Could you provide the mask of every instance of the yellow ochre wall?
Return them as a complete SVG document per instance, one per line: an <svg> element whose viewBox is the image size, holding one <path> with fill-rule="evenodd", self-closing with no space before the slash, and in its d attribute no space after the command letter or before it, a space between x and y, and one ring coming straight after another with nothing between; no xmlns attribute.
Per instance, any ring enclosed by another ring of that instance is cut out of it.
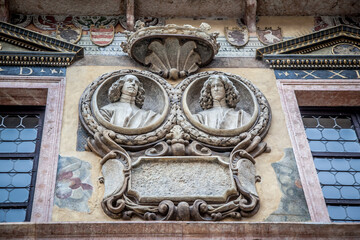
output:
<svg viewBox="0 0 360 240"><path fill-rule="evenodd" d="M76 151L77 135L78 126L79 122L78 117L78 106L80 97L82 93L88 85L102 74L122 69L129 69L129 67L117 66L76 66L74 65L67 68L66 77L66 91L62 125L60 151L60 156L72 156L78 158L91 164L91 182L93 186L93 193L89 201L90 213L85 213L74 211L54 205L52 221L115 221L104 213L101 207L101 202L104 192L104 185L99 183L98 178L101 177L100 158L93 153L84 151ZM263 154L256 158L256 166L257 174L261 176L261 182L256 184L259 195L260 201L260 210L252 217L243 220L253 222L263 221L273 212L278 208L282 194L273 168L271 164L281 160L284 157L284 148L291 148L291 143L289 138L277 88L275 76L273 70L266 68L202 68L201 71L221 71L239 75L249 80L257 87L261 90L269 102L272 112L272 117L271 126L269 132L264 140L271 148L271 152ZM260 17L258 24L261 28L273 26L273 29L279 26L282 28L284 37L296 36L299 32L310 32L313 26L313 17ZM189 24L195 26L199 26L201 22L208 22L212 27L212 31L219 31L223 36L225 26L236 26L236 19L222 20L200 20L178 19L168 19L165 23L184 24ZM172 82L173 85L177 83Z"/></svg>

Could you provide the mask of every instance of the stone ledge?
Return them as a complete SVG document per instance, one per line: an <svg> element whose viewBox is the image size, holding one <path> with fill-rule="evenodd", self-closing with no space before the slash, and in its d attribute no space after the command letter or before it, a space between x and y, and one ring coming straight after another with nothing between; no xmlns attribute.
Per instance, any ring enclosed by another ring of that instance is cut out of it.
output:
<svg viewBox="0 0 360 240"><path fill-rule="evenodd" d="M77 222L56 222L52 223L0 223L0 239L14 239L18 238L35 239L43 239L47 238L58 239L77 239L81 238L102 239L116 238L119 239L216 239L232 239L239 238L250 239L254 238L269 239L287 238L328 239L357 239L360 235L360 224L354 223L349 224L341 223L323 224L325 223L247 223L229 222L225 223L191 222L93 222L89 223Z"/></svg>

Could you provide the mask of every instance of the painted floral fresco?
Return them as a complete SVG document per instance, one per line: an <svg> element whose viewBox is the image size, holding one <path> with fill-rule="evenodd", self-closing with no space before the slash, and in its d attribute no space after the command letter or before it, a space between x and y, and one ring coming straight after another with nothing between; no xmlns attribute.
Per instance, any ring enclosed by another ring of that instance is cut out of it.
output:
<svg viewBox="0 0 360 240"><path fill-rule="evenodd" d="M67 157L59 156L59 160L55 193L55 205L61 208L67 208L71 210L82 212L89 212L88 200L91 196L93 191L93 187L91 184L91 176L90 172L91 166L88 162L86 162L74 157Z"/></svg>

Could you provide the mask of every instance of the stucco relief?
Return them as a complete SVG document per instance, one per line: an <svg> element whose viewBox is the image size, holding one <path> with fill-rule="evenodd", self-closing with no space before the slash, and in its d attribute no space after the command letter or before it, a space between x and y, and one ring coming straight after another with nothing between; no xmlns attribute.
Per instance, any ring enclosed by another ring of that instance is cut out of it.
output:
<svg viewBox="0 0 360 240"><path fill-rule="evenodd" d="M271 117L270 108L264 95L249 81L239 76L218 72L203 72L187 78L174 89L164 79L146 71L122 70L103 75L93 82L84 92L80 102L80 120L91 136L87 141L86 149L100 155L105 191L102 207L105 213L112 218L130 219L135 216L148 220L221 220L228 217L238 219L255 215L259 208L259 198L255 185L260 179L255 170L255 157L271 150L263 140L269 128Z"/></svg>

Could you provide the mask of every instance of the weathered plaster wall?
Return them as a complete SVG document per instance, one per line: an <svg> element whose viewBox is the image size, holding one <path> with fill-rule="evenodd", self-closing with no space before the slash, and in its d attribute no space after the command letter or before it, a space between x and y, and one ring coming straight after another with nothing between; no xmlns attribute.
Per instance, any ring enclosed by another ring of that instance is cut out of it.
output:
<svg viewBox="0 0 360 240"><path fill-rule="evenodd" d="M273 165L284 161L293 166L293 158L286 157L285 151L289 152L292 147L288 133L277 87L274 71L268 68L262 63L250 57L243 57L231 58L232 57L215 58L208 68L201 69L201 71L221 71L239 75L248 79L263 92L270 104L272 111L272 120L269 132L264 141L268 143L272 150L256 158L256 170L263 180L256 185L260 198L260 210L256 215L246 220L251 222L260 221L272 221L275 219L269 217L279 213L284 214L284 204L291 200L284 192L282 179L289 179L285 176L277 175ZM60 155L66 157L73 157L91 164L91 174L92 194L87 202L88 212L82 212L70 210L72 208L53 206L53 221L114 221L103 212L100 204L104 193L104 185L100 184L98 178L102 175L99 162L100 158L92 153L84 151L76 151L78 124L78 105L81 94L88 85L98 77L104 73L122 69L146 69L126 57L88 56L67 69L67 81L60 151ZM280 25L284 37L291 37L310 32L314 25L313 17L260 17L257 25L261 28L270 27L276 28ZM236 26L236 18L224 20L201 20L179 19L167 19L166 22L180 25L187 24L198 26L203 22L209 23L212 27L211 31L217 31L224 37L224 26ZM295 183L292 178L286 183L288 187L295 187L297 192L302 193L301 184L297 179ZM306 221L310 218L305 216L277 219L281 221ZM175 85L180 81L171 81L171 85ZM288 214L298 214L293 212ZM307 204L303 203L305 208Z"/></svg>
<svg viewBox="0 0 360 240"><path fill-rule="evenodd" d="M61 156L74 157L91 164L91 181L93 189L93 193L88 202L89 212L83 212L73 211L68 208L60 208L54 205L53 216L53 221L111 221L111 219L104 214L100 205L104 191L104 186L99 183L98 179L101 175L101 171L99 162L100 158L89 152L80 152L76 151L76 147L78 123L78 102L83 91L92 81L102 74L108 72L126 68L125 67L109 66L73 66L68 68L67 73L67 81L62 132L61 138L60 153ZM271 147L272 151L257 158L256 170L258 174L262 177L262 181L257 186L261 202L261 207L258 213L254 217L247 219L250 221L263 221L273 212L278 208L282 194L278 184L276 175L270 164L281 160L284 155L284 149L291 147L290 141L286 130L284 116L282 113L280 102L276 87L275 76L272 70L268 69L252 68L213 68L211 69L202 69L202 71L217 70L240 75L252 81L264 94L267 98L272 109L272 124L269 132L265 140Z"/></svg>

